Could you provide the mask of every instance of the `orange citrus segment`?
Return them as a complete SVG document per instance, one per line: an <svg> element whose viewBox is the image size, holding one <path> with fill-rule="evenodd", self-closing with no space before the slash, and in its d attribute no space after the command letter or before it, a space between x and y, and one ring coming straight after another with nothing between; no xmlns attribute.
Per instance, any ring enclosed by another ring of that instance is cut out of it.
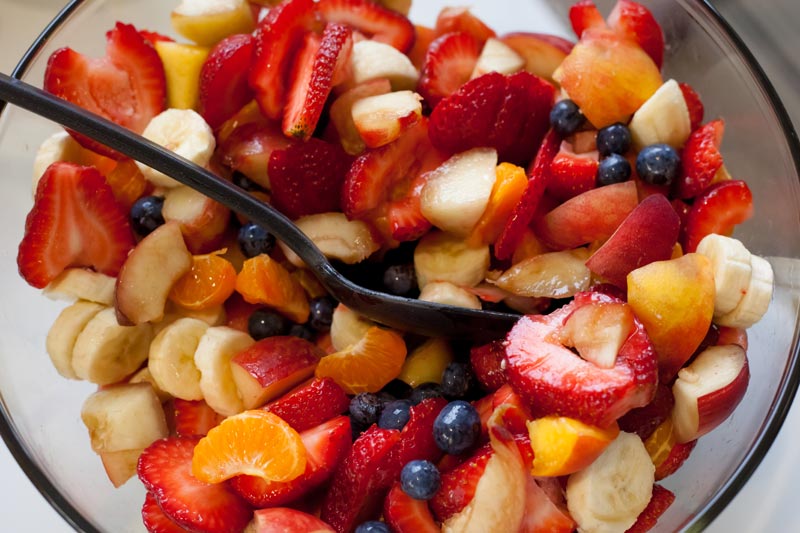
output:
<svg viewBox="0 0 800 533"><path fill-rule="evenodd" d="M173 285L169 297L172 301L182 307L192 310L202 310L223 304L234 291L237 275L234 267L229 261L220 255L214 254L195 255L190 270L185 274Z"/></svg>
<svg viewBox="0 0 800 533"><path fill-rule="evenodd" d="M527 422L528 429L534 456L532 471L532 475L553 477L571 474L589 466L619 434L619 426L615 423L608 428L596 427L571 418L555 416L548 416Z"/></svg>
<svg viewBox="0 0 800 533"><path fill-rule="evenodd" d="M152 185L144 176L136 163L132 160L121 160L114 167L105 174L106 180L111 188L115 198L121 204L128 210L136 200L151 190Z"/></svg>
<svg viewBox="0 0 800 533"><path fill-rule="evenodd" d="M240 293L246 302L254 304L264 304L274 309L296 323L301 324L307 322L310 312L308 298L302 285L279 263L266 254L260 254L245 261L236 279L236 291Z"/></svg>
<svg viewBox="0 0 800 533"><path fill-rule="evenodd" d="M666 460L670 453L676 442L673 430L673 426L671 418L667 418L663 423L659 425L656 429L644 442L646 450L649 454L654 465L657 468Z"/></svg>
<svg viewBox="0 0 800 533"><path fill-rule="evenodd" d="M349 394L357 394L363 392L377 392L400 374L406 357L406 345L401 335L393 331L374 326L369 328L360 341L342 350L326 356L321 359L316 369L316 377L331 377Z"/></svg>
<svg viewBox="0 0 800 533"><path fill-rule="evenodd" d="M218 483L238 475L248 475L257 476L268 481L285 482L295 479L306 470L306 450L298 433L281 418L267 411L256 409L243 412L225 419L198 442L194 450L192 462L192 473L198 480L208 483Z"/></svg>
<svg viewBox="0 0 800 533"><path fill-rule="evenodd" d="M479 246L492 243L498 238L508 218L521 197L527 185L527 177L523 168L505 162L498 165L496 169L496 179L486 208L468 238L467 243L471 246Z"/></svg>

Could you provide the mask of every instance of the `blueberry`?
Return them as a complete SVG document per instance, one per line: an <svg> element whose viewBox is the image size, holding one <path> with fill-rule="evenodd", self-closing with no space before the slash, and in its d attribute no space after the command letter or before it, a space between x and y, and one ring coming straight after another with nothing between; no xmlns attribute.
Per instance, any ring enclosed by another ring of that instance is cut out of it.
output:
<svg viewBox="0 0 800 533"><path fill-rule="evenodd" d="M354 533L391 533L390 528L383 522L375 520L364 522L356 527Z"/></svg>
<svg viewBox="0 0 800 533"><path fill-rule="evenodd" d="M379 398L376 394L366 392L358 394L351 399L349 406L349 413L352 420L359 426L366 428L377 422L386 402Z"/></svg>
<svg viewBox="0 0 800 533"><path fill-rule="evenodd" d="M129 216L133 230L140 236L146 236L165 222L162 213L164 198L156 196L145 196L136 200L130 209Z"/></svg>
<svg viewBox="0 0 800 533"><path fill-rule="evenodd" d="M621 155L615 153L606 157L600 161L597 172L597 179L598 185L602 186L625 182L630 178L631 172L631 167L629 161Z"/></svg>
<svg viewBox="0 0 800 533"><path fill-rule="evenodd" d="M409 496L417 500L428 500L433 497L440 487L441 483L440 473L437 467L429 461L425 460L412 460L404 465L401 471L401 489Z"/></svg>
<svg viewBox="0 0 800 533"><path fill-rule="evenodd" d="M407 400L394 400L386 405L380 415L378 422L378 426L384 429L393 429L402 430L410 418L411 403Z"/></svg>
<svg viewBox="0 0 800 533"><path fill-rule="evenodd" d="M441 386L444 396L455 399L465 398L472 389L475 381L470 365L462 362L454 361L449 364L443 372Z"/></svg>
<svg viewBox="0 0 800 533"><path fill-rule="evenodd" d="M318 331L322 332L330 330L334 309L338 303L334 299L328 296L321 296L310 300L309 304L310 310L310 316L309 323L312 328Z"/></svg>
<svg viewBox="0 0 800 533"><path fill-rule="evenodd" d="M624 154L630 149L631 143L631 134L629 129L623 123L615 123L603 128L598 131L596 139L597 149L602 157L606 157L612 154Z"/></svg>
<svg viewBox="0 0 800 533"><path fill-rule="evenodd" d="M563 137L570 135L578 130L584 124L585 118L576 103L569 99L563 99L556 103L551 110L550 115L550 123L556 132Z"/></svg>
<svg viewBox="0 0 800 533"><path fill-rule="evenodd" d="M253 339L258 340L269 337L283 335L287 333L289 326L288 320L278 313L265 309L258 309L252 313L248 320L248 332Z"/></svg>
<svg viewBox="0 0 800 533"><path fill-rule="evenodd" d="M449 454L458 455L472 448L478 440L481 430L480 418L476 410L470 403L460 400L455 400L446 405L435 419L433 429L435 442L440 449Z"/></svg>
<svg viewBox="0 0 800 533"><path fill-rule="evenodd" d="M412 405L416 405L426 399L431 398L443 397L444 395L440 384L433 382L427 382L421 384L414 388L408 398Z"/></svg>
<svg viewBox="0 0 800 533"><path fill-rule="evenodd" d="M276 242L275 237L260 225L250 222L243 224L238 233L238 242L242 252L247 258L255 257L260 254L268 254L274 249Z"/></svg>
<svg viewBox="0 0 800 533"><path fill-rule="evenodd" d="M307 324L294 324L289 327L288 335L304 339L304 340L313 341L315 337L315 333L313 329Z"/></svg>
<svg viewBox="0 0 800 533"><path fill-rule="evenodd" d="M400 296L404 296L413 292L417 287L417 282L415 270L413 264L399 264L390 266L384 271L383 280L383 286L388 293Z"/></svg>
<svg viewBox="0 0 800 533"><path fill-rule="evenodd" d="M669 185L675 180L678 175L680 164L680 158L675 149L665 144L653 144L642 149L639 153L636 160L636 170L642 180L653 185Z"/></svg>

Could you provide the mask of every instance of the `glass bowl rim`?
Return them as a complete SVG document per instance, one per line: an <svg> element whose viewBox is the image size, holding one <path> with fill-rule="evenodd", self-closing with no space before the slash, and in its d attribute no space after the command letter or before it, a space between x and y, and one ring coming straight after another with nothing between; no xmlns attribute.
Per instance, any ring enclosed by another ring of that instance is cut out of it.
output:
<svg viewBox="0 0 800 533"><path fill-rule="evenodd" d="M777 398L772 404L762 425L763 429L742 461L727 481L707 504L698 510L693 520L686 526L685 531L701 531L713 521L733 499L747 482L760 464L777 436L786 418L800 384L800 343L795 339L793 351L788 362L787 371L779 384ZM84 533L101 533L57 489L24 446L0 393L0 435L17 463L41 495L74 530ZM708 0L696 0L699 6L720 26L752 73L757 84L764 93L776 116L788 145L796 171L800 176L800 142L791 120L779 96L755 57L738 34ZM87 0L70 0L45 27L23 55L10 76L20 78L27 72L35 58L51 37ZM7 103L0 100L0 117Z"/></svg>

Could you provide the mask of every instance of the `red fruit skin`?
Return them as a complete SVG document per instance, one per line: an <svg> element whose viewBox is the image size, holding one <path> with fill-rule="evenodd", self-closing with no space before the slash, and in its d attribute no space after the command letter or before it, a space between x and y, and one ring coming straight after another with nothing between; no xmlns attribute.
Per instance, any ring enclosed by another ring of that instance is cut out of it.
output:
<svg viewBox="0 0 800 533"><path fill-rule="evenodd" d="M404 242L419 239L432 228L431 222L426 219L421 211L421 203L420 198L422 189L427 181L427 176L424 172L411 181L408 191L405 197L389 202L386 206L386 216L389 231L392 239L399 242Z"/></svg>
<svg viewBox="0 0 800 533"><path fill-rule="evenodd" d="M664 49L665 43L662 29L652 14L644 5L628 0L618 0L608 17L607 21L609 26L636 41L641 47L653 60L660 70L663 63Z"/></svg>
<svg viewBox="0 0 800 533"><path fill-rule="evenodd" d="M298 500L326 482L351 449L351 429L349 416L338 416L315 427L301 432L300 436L307 451L307 464L304 473L293 480L285 482L267 481L259 477L243 475L237 476L229 481L231 488L253 507L258 508L281 506Z"/></svg>
<svg viewBox="0 0 800 533"><path fill-rule="evenodd" d="M246 370L264 387L271 386L276 375L282 379L287 376L284 369L288 368L294 371L313 365L324 356L324 352L312 342L293 336L274 336L259 340L234 356L232 362L239 365Z"/></svg>
<svg viewBox="0 0 800 533"><path fill-rule="evenodd" d="M313 138L305 142L291 145L284 149L273 150L270 156L268 167L272 203L274 207L292 219L308 215L340 210L340 191L353 160L339 145Z"/></svg>
<svg viewBox="0 0 800 533"><path fill-rule="evenodd" d="M681 152L682 174L676 184L678 197L684 199L694 197L703 191L712 181L723 163L723 157L719 151L724 131L724 122L721 118L702 126L692 132L686 142Z"/></svg>
<svg viewBox="0 0 800 533"><path fill-rule="evenodd" d="M492 446L487 443L479 448L467 459L449 470L441 472L441 483L440 488L429 503L434 515L439 522L443 522L460 511L469 504L474 496L477 485L486 468L486 464L493 454Z"/></svg>
<svg viewBox="0 0 800 533"><path fill-rule="evenodd" d="M212 533L238 533L246 526L252 517L252 509L224 483L210 484L199 481L191 473L193 450L199 439L170 437L156 441L143 451L138 461L137 474L147 490L153 494L165 515L183 527L195 532Z"/></svg>
<svg viewBox="0 0 800 533"><path fill-rule="evenodd" d="M673 445L668 456L656 467L655 474L655 480L659 481L675 473L683 464L687 460L697 443L697 440L693 440L686 443L677 443Z"/></svg>
<svg viewBox="0 0 800 533"><path fill-rule="evenodd" d="M206 435L208 431L219 424L225 417L215 411L203 400L190 401L174 398L172 401L173 417L175 428L175 434L179 437L201 437Z"/></svg>
<svg viewBox="0 0 800 533"><path fill-rule="evenodd" d="M431 108L435 107L441 100L457 91L461 86L469 80L479 57L481 48L480 42L467 32L449 32L438 36L429 46L426 53L417 88L417 92L422 96Z"/></svg>
<svg viewBox="0 0 800 533"><path fill-rule="evenodd" d="M671 412L674 405L674 399L671 388L667 384L659 383L657 387L654 399L648 404L642 407L633 409L621 417L618 421L619 426L622 431L637 434L644 442L656 430L658 426L671 416Z"/></svg>
<svg viewBox="0 0 800 533"><path fill-rule="evenodd" d="M559 499L552 499L550 494L540 483L545 484L549 483L548 478L535 478L531 476L527 479L526 492L525 513L518 533L572 533L577 526L570 516L563 499L560 487L558 487Z"/></svg>
<svg viewBox="0 0 800 533"><path fill-rule="evenodd" d="M323 378L314 378L309 382L301 385L272 402L262 408L279 416L298 432L309 430L347 411L350 400L342 388L332 379L332 378L327 377ZM313 410L308 408L314 406Z"/></svg>
<svg viewBox="0 0 800 533"><path fill-rule="evenodd" d="M282 507L280 508L271 508L258 510L254 513L255 531L259 533L333 533L334 531L331 527L311 514L292 508Z"/></svg>
<svg viewBox="0 0 800 533"><path fill-rule="evenodd" d="M270 189L269 173L269 163L272 153L278 150L283 150L298 142L283 135L279 125L267 119L238 125L223 139L219 138L217 152L222 163L235 171L243 172L250 179L265 189Z"/></svg>
<svg viewBox="0 0 800 533"><path fill-rule="evenodd" d="M704 114L704 106L698 93L687 83L679 82L679 86L683 94L689 112L690 120L690 125L692 132L702 124Z"/></svg>
<svg viewBox="0 0 800 533"><path fill-rule="evenodd" d="M584 30L599 27L606 27L606 23L598 9L592 0L580 0L571 6L569 13L569 19L573 30L578 38L580 38Z"/></svg>
<svg viewBox="0 0 800 533"><path fill-rule="evenodd" d="M746 182L739 180L729 180L712 185L705 189L703 193L696 197L688 214L682 237L682 245L685 253L694 252L702 238L711 233L730 235L735 227L751 217L753 212L752 194Z"/></svg>
<svg viewBox="0 0 800 533"><path fill-rule="evenodd" d="M153 45L157 42L161 41L166 42L174 42L174 39L170 37L157 32L146 30L139 29L139 34L146 40Z"/></svg>
<svg viewBox="0 0 800 533"><path fill-rule="evenodd" d="M224 302L226 320L225 325L243 332L248 333L248 325L249 317L257 310L266 307L261 304L253 304L246 302L239 293L235 292Z"/></svg>
<svg viewBox="0 0 800 533"><path fill-rule="evenodd" d="M142 507L142 516L143 524L149 533L181 533L189 531L171 520L160 508L153 494L148 492L145 496L145 500Z"/></svg>
<svg viewBox="0 0 800 533"><path fill-rule="evenodd" d="M472 347L470 351L470 362L476 377L481 384L487 391L491 392L495 391L504 385L507 381L502 367L502 363L505 353L502 340L497 340L486 344Z"/></svg>
<svg viewBox="0 0 800 533"><path fill-rule="evenodd" d="M101 174L93 167L87 167L65 162L56 162L49 166L38 183L33 206L26 218L24 234L18 248L17 263L20 275L33 287L43 288L67 267L88 267L110 276L116 276L135 242L126 214L114 198L113 192Z"/></svg>
<svg viewBox="0 0 800 533"><path fill-rule="evenodd" d="M404 15L369 0L320 0L317 4L317 10L325 21L345 24L376 41L382 42L390 45L404 53L408 52L414 44L416 33L414 26Z"/></svg>
<svg viewBox="0 0 800 533"><path fill-rule="evenodd" d="M200 75L198 111L212 129L216 129L231 117L253 98L253 92L248 81L254 50L254 40L251 34L235 34L224 38L213 47L202 67Z"/></svg>
<svg viewBox="0 0 800 533"><path fill-rule="evenodd" d="M442 35L452 32L463 32L469 34L482 46L488 38L496 37L496 32L492 29L479 18L470 12L469 8L465 7L444 7L438 14L434 29L437 35Z"/></svg>
<svg viewBox="0 0 800 533"><path fill-rule="evenodd" d="M564 201L577 195L595 188L597 180L597 172L599 164L599 154L595 151L580 154L576 154L569 143L564 141L550 165L550 178L546 189L547 193L559 200Z"/></svg>
<svg viewBox="0 0 800 533"><path fill-rule="evenodd" d="M428 505L426 501L413 499L402 490L400 483L396 482L390 490L385 500L383 511L385 521L395 533L439 533L440 529L434 520Z"/></svg>
<svg viewBox="0 0 800 533"><path fill-rule="evenodd" d="M506 339L506 372L510 385L524 401L533 418L551 415L572 417L589 424L607 426L632 409L646 405L653 400L658 380L657 356L643 326L638 320L634 319L634 329L621 347L613 368L603 369L583 359L559 343L560 329L574 310L585 305L614 302L621 303L619 299L597 292L583 292L577 294L572 302L547 316L524 316L511 330Z"/></svg>
<svg viewBox="0 0 800 533"><path fill-rule="evenodd" d="M660 485L654 484L651 498L644 510L641 512L636 521L625 533L645 533L655 527L659 517L671 506L675 499L675 494Z"/></svg>

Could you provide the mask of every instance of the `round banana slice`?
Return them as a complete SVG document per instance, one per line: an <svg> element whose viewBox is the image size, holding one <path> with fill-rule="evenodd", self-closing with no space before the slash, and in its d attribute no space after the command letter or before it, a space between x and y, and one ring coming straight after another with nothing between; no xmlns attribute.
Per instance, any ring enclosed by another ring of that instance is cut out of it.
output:
<svg viewBox="0 0 800 533"><path fill-rule="evenodd" d="M255 342L247 333L232 328L221 326L208 328L200 340L194 355L194 361L201 374L200 381L200 388L207 404L218 413L227 416L231 416L244 410L244 405L233 377L231 366L231 358Z"/></svg>
<svg viewBox="0 0 800 533"><path fill-rule="evenodd" d="M768 261L756 255L751 255L751 261L752 273L749 284L744 292L744 296L735 308L729 313L713 320L719 325L746 329L753 325L761 319L768 309L773 294L774 278L772 267Z"/></svg>
<svg viewBox="0 0 800 533"><path fill-rule="evenodd" d="M201 338L210 326L202 320L191 318L180 318L162 329L155 337L150 345L148 367L153 378L160 389L174 397L186 400L199 400L204 398L200 385L201 374L194 362L195 353Z"/></svg>
<svg viewBox="0 0 800 533"><path fill-rule="evenodd" d="M727 314L734 310L744 297L751 280L752 269L751 264L751 254L743 244L737 239L716 234L710 234L703 238L698 245L697 252L711 259L715 283L715 305L714 316L718 317Z"/></svg>
<svg viewBox="0 0 800 533"><path fill-rule="evenodd" d="M92 318L105 308L97 303L85 301L78 301L63 309L50 328L46 340L46 350L56 370L64 377L70 379L79 379L72 365L73 351L77 338Z"/></svg>
<svg viewBox="0 0 800 533"><path fill-rule="evenodd" d="M91 301L110 306L114 305L114 298L116 278L85 268L76 267L66 269L54 279L44 288L43 293L47 296L55 299L62 298Z"/></svg>

